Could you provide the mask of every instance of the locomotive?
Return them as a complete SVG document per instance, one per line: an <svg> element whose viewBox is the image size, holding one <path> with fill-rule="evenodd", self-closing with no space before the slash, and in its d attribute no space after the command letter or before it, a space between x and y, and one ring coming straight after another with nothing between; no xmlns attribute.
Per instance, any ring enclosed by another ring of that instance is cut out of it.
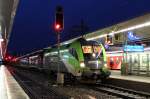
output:
<svg viewBox="0 0 150 99"><path fill-rule="evenodd" d="M36 66L36 68L42 68L44 71L49 72L57 73L58 71L63 73L66 74L71 74L73 77L80 78L96 79L97 80L101 79L105 79L109 77L110 73L108 66L107 68L106 56L105 47L104 49L103 45L95 41L86 41L85 39L81 38L74 41L69 44L61 45L59 48L59 52L57 46L54 46L50 48L43 49L43 51L38 54L29 55L27 59L27 56L19 60L25 60L23 61L33 66ZM39 61L40 65L38 63ZM41 54L42 52L42 56ZM42 57L39 57L40 56Z"/></svg>

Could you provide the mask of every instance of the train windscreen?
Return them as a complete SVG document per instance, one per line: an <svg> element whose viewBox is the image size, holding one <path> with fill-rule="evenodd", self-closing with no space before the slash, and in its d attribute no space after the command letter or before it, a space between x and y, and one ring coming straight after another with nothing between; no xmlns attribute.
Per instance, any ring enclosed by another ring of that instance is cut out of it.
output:
<svg viewBox="0 0 150 99"><path fill-rule="evenodd" d="M101 57L102 50L100 46L98 45L94 45L92 46L82 46L83 54L85 59L96 59Z"/></svg>
<svg viewBox="0 0 150 99"><path fill-rule="evenodd" d="M94 57L100 57L102 50L100 47L101 46L93 46L93 52L96 56Z"/></svg>
<svg viewBox="0 0 150 99"><path fill-rule="evenodd" d="M83 53L93 53L92 46L82 46Z"/></svg>

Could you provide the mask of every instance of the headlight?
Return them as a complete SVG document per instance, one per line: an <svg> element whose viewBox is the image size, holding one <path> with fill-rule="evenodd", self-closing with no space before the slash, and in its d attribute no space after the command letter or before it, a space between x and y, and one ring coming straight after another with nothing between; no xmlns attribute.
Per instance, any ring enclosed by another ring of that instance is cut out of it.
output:
<svg viewBox="0 0 150 99"><path fill-rule="evenodd" d="M106 63L105 62L104 67L108 68L106 67L108 67Z"/></svg>
<svg viewBox="0 0 150 99"><path fill-rule="evenodd" d="M92 55L95 59L96 55L94 52Z"/></svg>
<svg viewBox="0 0 150 99"><path fill-rule="evenodd" d="M85 66L84 62L81 62L80 65L81 68L84 68Z"/></svg>

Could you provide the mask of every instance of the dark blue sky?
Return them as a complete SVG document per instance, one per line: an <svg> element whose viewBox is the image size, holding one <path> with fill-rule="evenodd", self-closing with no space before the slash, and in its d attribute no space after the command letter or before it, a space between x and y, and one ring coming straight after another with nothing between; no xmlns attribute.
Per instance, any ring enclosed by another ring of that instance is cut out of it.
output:
<svg viewBox="0 0 150 99"><path fill-rule="evenodd" d="M64 30L61 34L61 41L64 41L75 37L81 35L81 31L74 31L76 27L77 27L81 24L81 20L83 20L85 25L87 28L84 33L85 34L96 30L102 28L121 22L138 16L142 15L146 13L150 13L150 0L20 0L19 6L15 16L14 23L11 33L10 41L8 45L8 52L13 54L19 53L23 54L41 49L52 45L56 43L56 35L54 32L53 27L54 23L55 13L56 6L61 5L64 9Z"/></svg>

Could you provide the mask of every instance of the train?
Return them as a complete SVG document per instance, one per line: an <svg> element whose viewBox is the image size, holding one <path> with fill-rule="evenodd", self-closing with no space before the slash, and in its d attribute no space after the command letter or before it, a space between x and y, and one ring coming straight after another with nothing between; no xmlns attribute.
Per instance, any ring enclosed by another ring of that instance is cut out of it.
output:
<svg viewBox="0 0 150 99"><path fill-rule="evenodd" d="M144 51L135 52L131 52L115 51L107 52L107 66L112 70L121 70L121 65L125 62L129 63L128 64L128 68L130 72L133 71L142 71L146 73L145 71L149 71L150 70L149 68L150 64L149 66L150 62L150 56L149 52L150 54L149 48L145 48Z"/></svg>
<svg viewBox="0 0 150 99"><path fill-rule="evenodd" d="M123 52L119 51L121 52L114 52L116 53L111 52L107 52L107 66L112 70L121 70L121 65L123 61Z"/></svg>
<svg viewBox="0 0 150 99"><path fill-rule="evenodd" d="M109 78L110 74L111 74L106 61L107 60L106 55L105 49L103 45L95 41L88 41L83 38L80 38L68 44L60 45L59 50L57 45L49 48L46 48L42 50L41 51L26 55L25 56L18 59L20 64L20 66L25 66L26 63L28 65L25 67L35 67L43 70L46 72L56 73L59 72L63 73L67 75L71 75L76 78L85 79L103 80Z"/></svg>

